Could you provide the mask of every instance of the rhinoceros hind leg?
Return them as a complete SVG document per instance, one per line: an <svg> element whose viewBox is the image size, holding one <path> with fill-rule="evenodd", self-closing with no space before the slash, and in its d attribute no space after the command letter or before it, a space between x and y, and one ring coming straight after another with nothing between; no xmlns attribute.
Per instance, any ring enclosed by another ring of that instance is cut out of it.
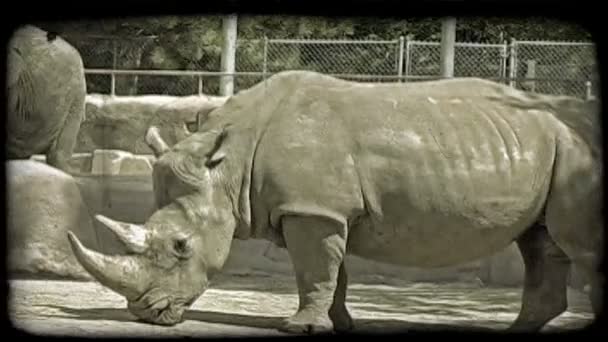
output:
<svg viewBox="0 0 608 342"><path fill-rule="evenodd" d="M283 325L279 330L298 334L308 334L331 333L334 328L329 312L334 300L334 296L338 285L339 271L345 254L346 240L346 229L344 225L335 221L321 217L305 216L287 216L282 219L283 234L286 244L295 272L299 295L299 307L297 312L292 316L286 319Z"/></svg>
<svg viewBox="0 0 608 342"><path fill-rule="evenodd" d="M337 283L337 287L334 294L334 300L329 311L329 316L333 323L335 332L348 332L354 329L354 324L351 316L345 304L347 291L348 280L344 260L340 266Z"/></svg>
<svg viewBox="0 0 608 342"><path fill-rule="evenodd" d="M604 285L604 275L596 271L592 273L591 280L591 286L590 299L593 311L596 317L600 315L603 309L604 301L603 293Z"/></svg>
<svg viewBox="0 0 608 342"><path fill-rule="evenodd" d="M73 101L68 109L68 113L55 141L52 144L47 154L47 162L49 165L59 169L67 173L72 173L73 171L68 163L72 156L82 121L84 117L85 105L85 95L83 92Z"/></svg>
<svg viewBox="0 0 608 342"><path fill-rule="evenodd" d="M562 313L567 309L567 276L570 265L570 261L566 254L559 248L549 235L545 226L535 225L516 240L524 261L525 273L523 294L521 310L514 324L510 327L511 331L537 332L547 323Z"/></svg>

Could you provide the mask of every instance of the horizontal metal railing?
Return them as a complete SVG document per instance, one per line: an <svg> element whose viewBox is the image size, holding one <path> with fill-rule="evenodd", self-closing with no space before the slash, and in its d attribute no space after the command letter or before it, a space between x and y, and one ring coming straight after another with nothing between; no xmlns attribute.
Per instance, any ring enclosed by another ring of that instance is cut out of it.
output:
<svg viewBox="0 0 608 342"><path fill-rule="evenodd" d="M139 70L133 69L129 70L99 69L86 69L84 74L97 75L109 75L111 78L111 95L115 95L115 88L116 76L122 75L135 76L195 77L198 77L199 83L199 95L203 95L202 88L203 77L240 77L247 76L268 77L281 72L237 72L231 73L227 72L205 71L181 70ZM327 75L340 78L363 81L367 80L376 81L382 80L403 81L438 80L445 78L437 75L380 75L358 74L335 74L328 73ZM592 94L592 82L584 79L574 80L570 78L540 77L529 78L523 77L484 77L483 79L506 83L509 82L570 82L575 81L584 82L587 90L587 99L595 98Z"/></svg>

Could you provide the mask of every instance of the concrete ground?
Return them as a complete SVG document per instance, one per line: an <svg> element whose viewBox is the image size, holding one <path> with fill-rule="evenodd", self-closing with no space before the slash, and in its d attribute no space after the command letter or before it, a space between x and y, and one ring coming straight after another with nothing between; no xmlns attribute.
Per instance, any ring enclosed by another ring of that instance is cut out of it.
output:
<svg viewBox="0 0 608 342"><path fill-rule="evenodd" d="M292 277L259 274L242 276L234 275L217 276L211 289L198 299L186 314L184 322L174 327L164 327L137 322L126 309L126 302L122 297L94 282L35 280L14 279L10 281L9 311L13 324L28 333L93 337L236 337L281 335L276 329L282 318L293 313L297 307L297 291ZM407 283L396 279L351 279L348 295L348 306L355 319L356 332L369 333L381 333L400 332L405 329L426 330L467 330L475 328L482 330L501 330L507 328L516 317L520 304L521 288L491 288L472 283L435 284L431 283ZM544 331L557 331L583 328L594 320L586 294L570 289L569 294L569 310L548 324Z"/></svg>

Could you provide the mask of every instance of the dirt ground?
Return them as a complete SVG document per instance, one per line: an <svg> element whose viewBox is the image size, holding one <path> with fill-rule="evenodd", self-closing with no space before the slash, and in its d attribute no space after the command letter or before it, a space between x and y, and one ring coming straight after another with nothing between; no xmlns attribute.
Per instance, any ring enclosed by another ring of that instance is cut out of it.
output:
<svg viewBox="0 0 608 342"><path fill-rule="evenodd" d="M291 315L297 308L297 293L293 277L260 275L227 275L215 280L213 286L200 297L186 314L184 322L174 327L163 327L138 322L126 309L126 302L122 297L94 282L59 281L14 279L10 281L9 313L14 326L29 333L69 336L104 337L236 337L281 335L276 329L282 318ZM471 283L434 284L430 283L409 283L387 279L362 279L351 279L348 295L348 306L355 320L356 332L369 333L388 333L401 332L405 329L424 330L468 330L474 328L481 330L503 330L516 318L520 303L521 290L516 288L490 288ZM557 331L583 328L594 320L587 297L584 293L569 289L569 310L548 324L543 331Z"/></svg>

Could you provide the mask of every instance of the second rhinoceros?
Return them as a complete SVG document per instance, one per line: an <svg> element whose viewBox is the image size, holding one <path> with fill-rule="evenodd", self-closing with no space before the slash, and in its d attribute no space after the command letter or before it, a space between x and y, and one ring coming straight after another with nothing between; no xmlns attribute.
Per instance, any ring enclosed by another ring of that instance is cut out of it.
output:
<svg viewBox="0 0 608 342"><path fill-rule="evenodd" d="M7 81L6 85L7 97L7 140L7 159L27 159L36 154L44 154L49 165L68 173L74 171L69 165L80 127L85 115L86 82L83 62L80 53L70 44L60 37L31 25L26 25L14 31L7 48Z"/></svg>
<svg viewBox="0 0 608 342"><path fill-rule="evenodd" d="M233 239L264 238L288 250L294 267L299 293L299 308L278 329L296 333L352 330L353 322L346 307L347 275L344 259L347 253L378 261L407 266L438 267L462 263L493 254L516 240L525 262L525 284L521 311L511 329L536 331L567 308L566 285L569 263L579 263L591 279L594 310L599 310L602 279L597 267L602 247L600 131L596 106L578 99L527 94L501 84L475 79L459 79L402 84L366 84L350 82L312 72L294 71L279 74L234 96L212 114L199 132L169 148L150 131L147 139L159 157L154 167L154 185L158 209L143 226L115 221L100 215L96 217L119 236L133 253L125 256L109 256L87 249L73 235L69 235L77 259L99 282L127 298L129 310L142 320L167 326L181 322L185 310L205 291L212 276L222 269Z"/></svg>

